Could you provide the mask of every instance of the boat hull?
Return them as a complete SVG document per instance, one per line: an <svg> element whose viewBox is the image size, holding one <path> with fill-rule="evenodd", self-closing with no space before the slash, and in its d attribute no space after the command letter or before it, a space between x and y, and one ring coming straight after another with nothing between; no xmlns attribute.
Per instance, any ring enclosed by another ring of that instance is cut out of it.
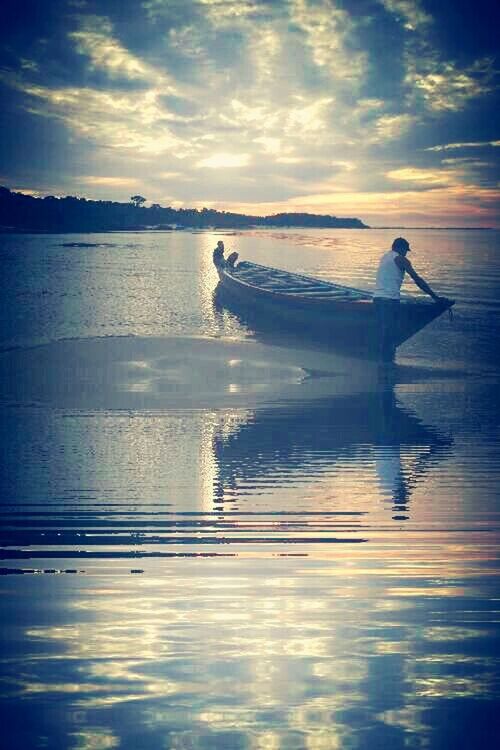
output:
<svg viewBox="0 0 500 750"><path fill-rule="evenodd" d="M255 322L294 332L325 343L330 347L341 349L360 356L377 357L380 351L380 325L371 295L357 290L348 290L359 294L359 298L339 299L327 299L329 287L335 292L348 288L320 282L325 289L323 297L312 299L302 294L288 294L285 286L283 291L277 292L238 278L237 269L218 268L219 280L217 295L220 303L238 313L243 314L250 323ZM429 300L401 300L395 308L388 335L394 350L453 305L451 300L439 305ZM290 284L297 278L306 278L290 274Z"/></svg>

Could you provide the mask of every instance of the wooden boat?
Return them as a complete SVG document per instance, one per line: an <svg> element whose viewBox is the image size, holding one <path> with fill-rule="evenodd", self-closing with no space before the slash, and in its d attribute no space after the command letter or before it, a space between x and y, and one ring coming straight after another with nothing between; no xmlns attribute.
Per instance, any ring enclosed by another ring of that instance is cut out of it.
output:
<svg viewBox="0 0 500 750"><path fill-rule="evenodd" d="M326 339L329 345L346 350L354 354L372 356L379 353L379 327L373 303L373 295L369 292L246 261L233 265L222 263L216 266L219 277L219 288L228 295L230 301L280 325L306 332L313 338ZM421 299L402 295L395 319L391 338L394 348L402 344L453 305L455 301L444 299L438 303L425 298Z"/></svg>

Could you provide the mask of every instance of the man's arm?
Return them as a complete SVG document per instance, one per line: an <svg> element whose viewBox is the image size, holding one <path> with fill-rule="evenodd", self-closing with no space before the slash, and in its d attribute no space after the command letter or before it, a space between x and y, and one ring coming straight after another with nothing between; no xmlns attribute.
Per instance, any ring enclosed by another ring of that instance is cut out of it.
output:
<svg viewBox="0 0 500 750"><path fill-rule="evenodd" d="M407 258L400 255L394 260L400 269L408 273L408 274L419 288L433 298L437 302L441 299L434 292L424 279L417 274L411 263Z"/></svg>

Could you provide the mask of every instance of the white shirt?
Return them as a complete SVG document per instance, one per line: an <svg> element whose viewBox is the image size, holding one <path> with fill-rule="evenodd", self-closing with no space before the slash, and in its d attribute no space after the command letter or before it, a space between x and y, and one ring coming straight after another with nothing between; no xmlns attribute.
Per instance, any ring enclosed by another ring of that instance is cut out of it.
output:
<svg viewBox="0 0 500 750"><path fill-rule="evenodd" d="M376 277L376 281L374 297L399 300L400 298L400 290L404 277L405 271L399 268L395 261L396 257L399 255L397 252L390 250L383 255L380 261Z"/></svg>

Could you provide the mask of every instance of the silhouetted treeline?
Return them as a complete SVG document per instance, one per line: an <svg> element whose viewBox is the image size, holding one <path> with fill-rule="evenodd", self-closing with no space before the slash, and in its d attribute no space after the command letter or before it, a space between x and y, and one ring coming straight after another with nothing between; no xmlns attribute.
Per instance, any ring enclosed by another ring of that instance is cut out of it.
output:
<svg viewBox="0 0 500 750"><path fill-rule="evenodd" d="M262 217L262 223L266 226L293 227L291 226L326 228L369 228L362 221L356 218L338 218L334 216L303 213L282 213L270 216Z"/></svg>
<svg viewBox="0 0 500 750"><path fill-rule="evenodd" d="M133 230L151 228L209 228L232 229L253 226L272 227L315 227L366 228L362 221L355 218L341 218L303 213L286 213L263 217L246 215L208 209L182 209L164 208L156 204L148 208L132 203L122 203L111 201L97 201L69 196L61 198L53 197L37 198L0 187L0 231L33 232L96 232L116 230Z"/></svg>

